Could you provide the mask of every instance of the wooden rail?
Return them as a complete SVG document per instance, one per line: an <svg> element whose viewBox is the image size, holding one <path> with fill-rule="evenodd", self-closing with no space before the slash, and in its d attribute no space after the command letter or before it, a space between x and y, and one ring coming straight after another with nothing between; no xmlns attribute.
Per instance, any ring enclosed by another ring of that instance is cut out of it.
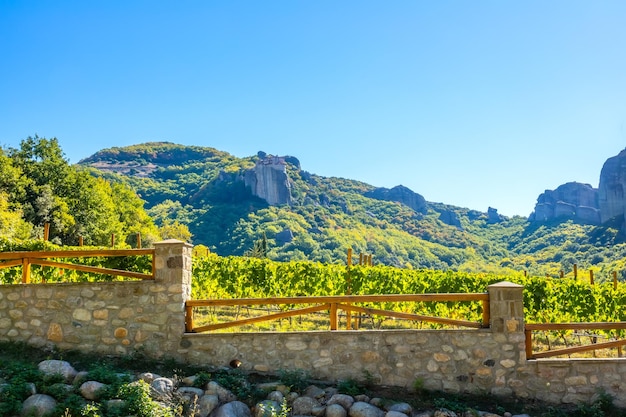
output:
<svg viewBox="0 0 626 417"><path fill-rule="evenodd" d="M569 354L617 347L618 348L626 344L626 339L600 343L595 343L588 345L559 349L542 352L533 353L532 348L532 331L539 331L562 330L609 330L626 329L626 322L585 322L581 323L557 323L535 324L525 324L525 335L526 353L527 359L537 359Z"/></svg>
<svg viewBox="0 0 626 417"><path fill-rule="evenodd" d="M31 273L31 265L45 266L71 270L116 276L121 276L140 279L154 279L155 273L155 253L154 249L135 249L113 250L104 249L106 250L71 250L49 251L28 251L6 252L0 253L0 269L22 265L22 283L30 283ZM137 272L69 263L46 260L52 258L71 258L104 257L139 256L142 255L150 255L152 258L152 270L150 274L146 274Z"/></svg>
<svg viewBox="0 0 626 417"><path fill-rule="evenodd" d="M231 299L191 300L186 302L186 331L196 333L240 326L322 311L329 311L330 330L338 330L338 311L355 312L418 321L423 321L474 328L488 327L490 318L488 293L443 293L439 294L405 294L371 295L322 296L312 297L283 297ZM353 303L376 302L438 302L448 302L481 301L483 309L482 321L481 323L407 313L354 306ZM318 304L315 306L229 322L195 327L193 313L194 307L220 307L267 305L293 305L295 304Z"/></svg>

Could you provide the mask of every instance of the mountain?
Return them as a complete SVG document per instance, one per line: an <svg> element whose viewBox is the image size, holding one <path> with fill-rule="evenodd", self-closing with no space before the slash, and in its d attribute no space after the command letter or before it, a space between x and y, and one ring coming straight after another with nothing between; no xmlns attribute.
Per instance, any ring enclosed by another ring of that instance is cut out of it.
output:
<svg viewBox="0 0 626 417"><path fill-rule="evenodd" d="M584 267L609 268L621 261L625 252L622 235L613 223L588 222L595 212L582 207L595 209L595 193L590 186L568 185L554 192L540 196L536 210L530 218L501 216L494 207L485 212L428 201L421 195L401 185L389 189L376 187L356 180L321 176L303 170L297 157L269 155L261 151L254 156L239 158L214 148L181 145L165 142L153 142L120 148L104 149L78 163L94 175L130 185L145 201L148 211L158 224L168 221L178 221L188 226L193 235L193 243L205 245L220 255L242 255L251 250L261 239L267 246L267 256L276 260L308 259L324 262L344 262L349 247L356 253L372 254L375 262L401 267L447 269L498 272L525 271L540 274L556 274L563 269L567 271L575 264ZM557 216L569 203L577 215L567 217Z"/></svg>
<svg viewBox="0 0 626 417"><path fill-rule="evenodd" d="M588 184L573 182L566 183L553 190L547 190L539 196L535 209L528 219L532 222L561 221L572 220L591 225L608 225L617 226L623 234L626 234L626 149L617 155L608 159L604 164L601 171L599 185L597 189Z"/></svg>

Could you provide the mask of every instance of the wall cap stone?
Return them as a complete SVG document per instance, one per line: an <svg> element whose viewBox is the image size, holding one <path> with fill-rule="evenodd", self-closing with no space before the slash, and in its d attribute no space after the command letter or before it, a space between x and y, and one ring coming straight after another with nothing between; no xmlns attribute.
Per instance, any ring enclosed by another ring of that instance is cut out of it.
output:
<svg viewBox="0 0 626 417"><path fill-rule="evenodd" d="M519 288L523 289L525 287L522 285L517 284L507 281L503 281L493 284L492 284L487 287L488 289L493 288Z"/></svg>
<svg viewBox="0 0 626 417"><path fill-rule="evenodd" d="M188 247L193 247L193 245L189 243L175 239L167 239L165 240L153 243L154 246L176 245L182 245Z"/></svg>

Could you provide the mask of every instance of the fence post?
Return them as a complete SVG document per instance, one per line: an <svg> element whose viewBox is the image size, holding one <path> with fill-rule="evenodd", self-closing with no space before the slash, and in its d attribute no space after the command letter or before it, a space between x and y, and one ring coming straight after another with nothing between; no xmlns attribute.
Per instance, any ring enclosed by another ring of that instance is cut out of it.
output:
<svg viewBox="0 0 626 417"><path fill-rule="evenodd" d="M164 297L156 297L161 303L159 314L163 315L162 320L166 327L166 331L161 339L155 339L153 343L158 344L153 347L156 355L167 355L175 358L179 355L179 351L184 333L188 322L186 318L186 301L190 299L191 293L192 271L192 245L175 239L154 243L155 253L155 284L162 286Z"/></svg>
<svg viewBox="0 0 626 417"><path fill-rule="evenodd" d="M578 274L577 268L577 264L573 264L573 270L574 278L576 281L577 277L577 272Z"/></svg>
<svg viewBox="0 0 626 417"><path fill-rule="evenodd" d="M50 223L46 222L44 225L44 241L48 241L49 239Z"/></svg>
<svg viewBox="0 0 626 417"><path fill-rule="evenodd" d="M594 275L593 270L590 269L589 271L590 277L590 285L594 286Z"/></svg>
<svg viewBox="0 0 626 417"><path fill-rule="evenodd" d="M137 248L140 249L142 248L141 235L141 234L139 231L136 235L137 244Z"/></svg>
<svg viewBox="0 0 626 417"><path fill-rule="evenodd" d="M507 333L524 332L524 326L523 286L505 281L487 286L488 290L490 302L490 326L493 332L502 333Z"/></svg>
<svg viewBox="0 0 626 417"><path fill-rule="evenodd" d="M351 281L350 270L352 262L352 248L348 248L347 257L347 282L346 295L351 295ZM352 325L351 320L351 312L347 310L346 315L346 327L349 331ZM335 324L335 329L332 328L333 324L333 313L331 309L331 330L336 330L337 324L337 313L335 308L334 316Z"/></svg>
<svg viewBox="0 0 626 417"><path fill-rule="evenodd" d="M337 303L331 303L330 308L330 329L331 331L339 329L338 328L338 312Z"/></svg>
<svg viewBox="0 0 626 417"><path fill-rule="evenodd" d="M23 266L22 272L23 271L22 283L26 284L30 283L30 274L31 268L30 259L28 258L23 258L22 262Z"/></svg>

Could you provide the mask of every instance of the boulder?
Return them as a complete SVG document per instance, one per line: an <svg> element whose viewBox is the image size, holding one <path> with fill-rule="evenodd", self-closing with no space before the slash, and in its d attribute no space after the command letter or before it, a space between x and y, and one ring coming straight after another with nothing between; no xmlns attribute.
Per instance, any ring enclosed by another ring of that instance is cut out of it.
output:
<svg viewBox="0 0 626 417"><path fill-rule="evenodd" d="M213 415L213 417L250 417L252 416L251 412L249 408L245 403L238 401L233 401L225 404L218 408Z"/></svg>
<svg viewBox="0 0 626 417"><path fill-rule="evenodd" d="M49 376L56 375L60 375L64 378L64 382L72 383L77 374L77 372L68 362L59 360L46 360L38 363L38 368L44 375Z"/></svg>
<svg viewBox="0 0 626 417"><path fill-rule="evenodd" d="M207 394L202 396L201 396L196 406L196 416L201 417L207 417L216 409L219 404L219 399L217 395L213 394Z"/></svg>
<svg viewBox="0 0 626 417"><path fill-rule="evenodd" d="M292 404L292 415L313 415L312 410L315 408L320 406L319 402L313 398L305 396L302 396L295 399Z"/></svg>
<svg viewBox="0 0 626 417"><path fill-rule="evenodd" d="M355 401L353 397L349 395L345 394L334 394L327 403L327 405L338 404L340 405L347 410L353 405Z"/></svg>
<svg viewBox="0 0 626 417"><path fill-rule="evenodd" d="M150 383L151 391L156 398L160 400L165 400L171 398L173 392L175 388L174 380L167 378L161 377L156 379L155 379Z"/></svg>
<svg viewBox="0 0 626 417"><path fill-rule="evenodd" d="M22 407L21 416L38 417L43 416L50 415L57 405L57 401L52 397L48 395L42 394L35 394L30 396L23 402Z"/></svg>
<svg viewBox="0 0 626 417"><path fill-rule="evenodd" d="M398 402L400 403L392 403L385 407L388 411L394 411L402 413L407 415L411 415L413 411L413 407L410 404L402 402Z"/></svg>
<svg viewBox="0 0 626 417"><path fill-rule="evenodd" d="M326 411L326 417L347 417L347 411L345 408L338 404L332 404L327 406Z"/></svg>
<svg viewBox="0 0 626 417"><path fill-rule="evenodd" d="M97 381L86 381L79 387L79 391L82 396L86 399L91 400L98 400L100 396L100 392L107 387L107 385Z"/></svg>
<svg viewBox="0 0 626 417"><path fill-rule="evenodd" d="M279 415L281 410L281 403L271 400L265 400L256 404L254 416L257 417L273 417Z"/></svg>
<svg viewBox="0 0 626 417"><path fill-rule="evenodd" d="M216 394L220 402L228 402L236 400L236 396L232 392L218 384L218 383L214 381L210 381L207 386L205 394Z"/></svg>
<svg viewBox="0 0 626 417"><path fill-rule="evenodd" d="M368 403L359 401L354 403L350 408L348 412L350 417L385 417L385 412L378 408Z"/></svg>

